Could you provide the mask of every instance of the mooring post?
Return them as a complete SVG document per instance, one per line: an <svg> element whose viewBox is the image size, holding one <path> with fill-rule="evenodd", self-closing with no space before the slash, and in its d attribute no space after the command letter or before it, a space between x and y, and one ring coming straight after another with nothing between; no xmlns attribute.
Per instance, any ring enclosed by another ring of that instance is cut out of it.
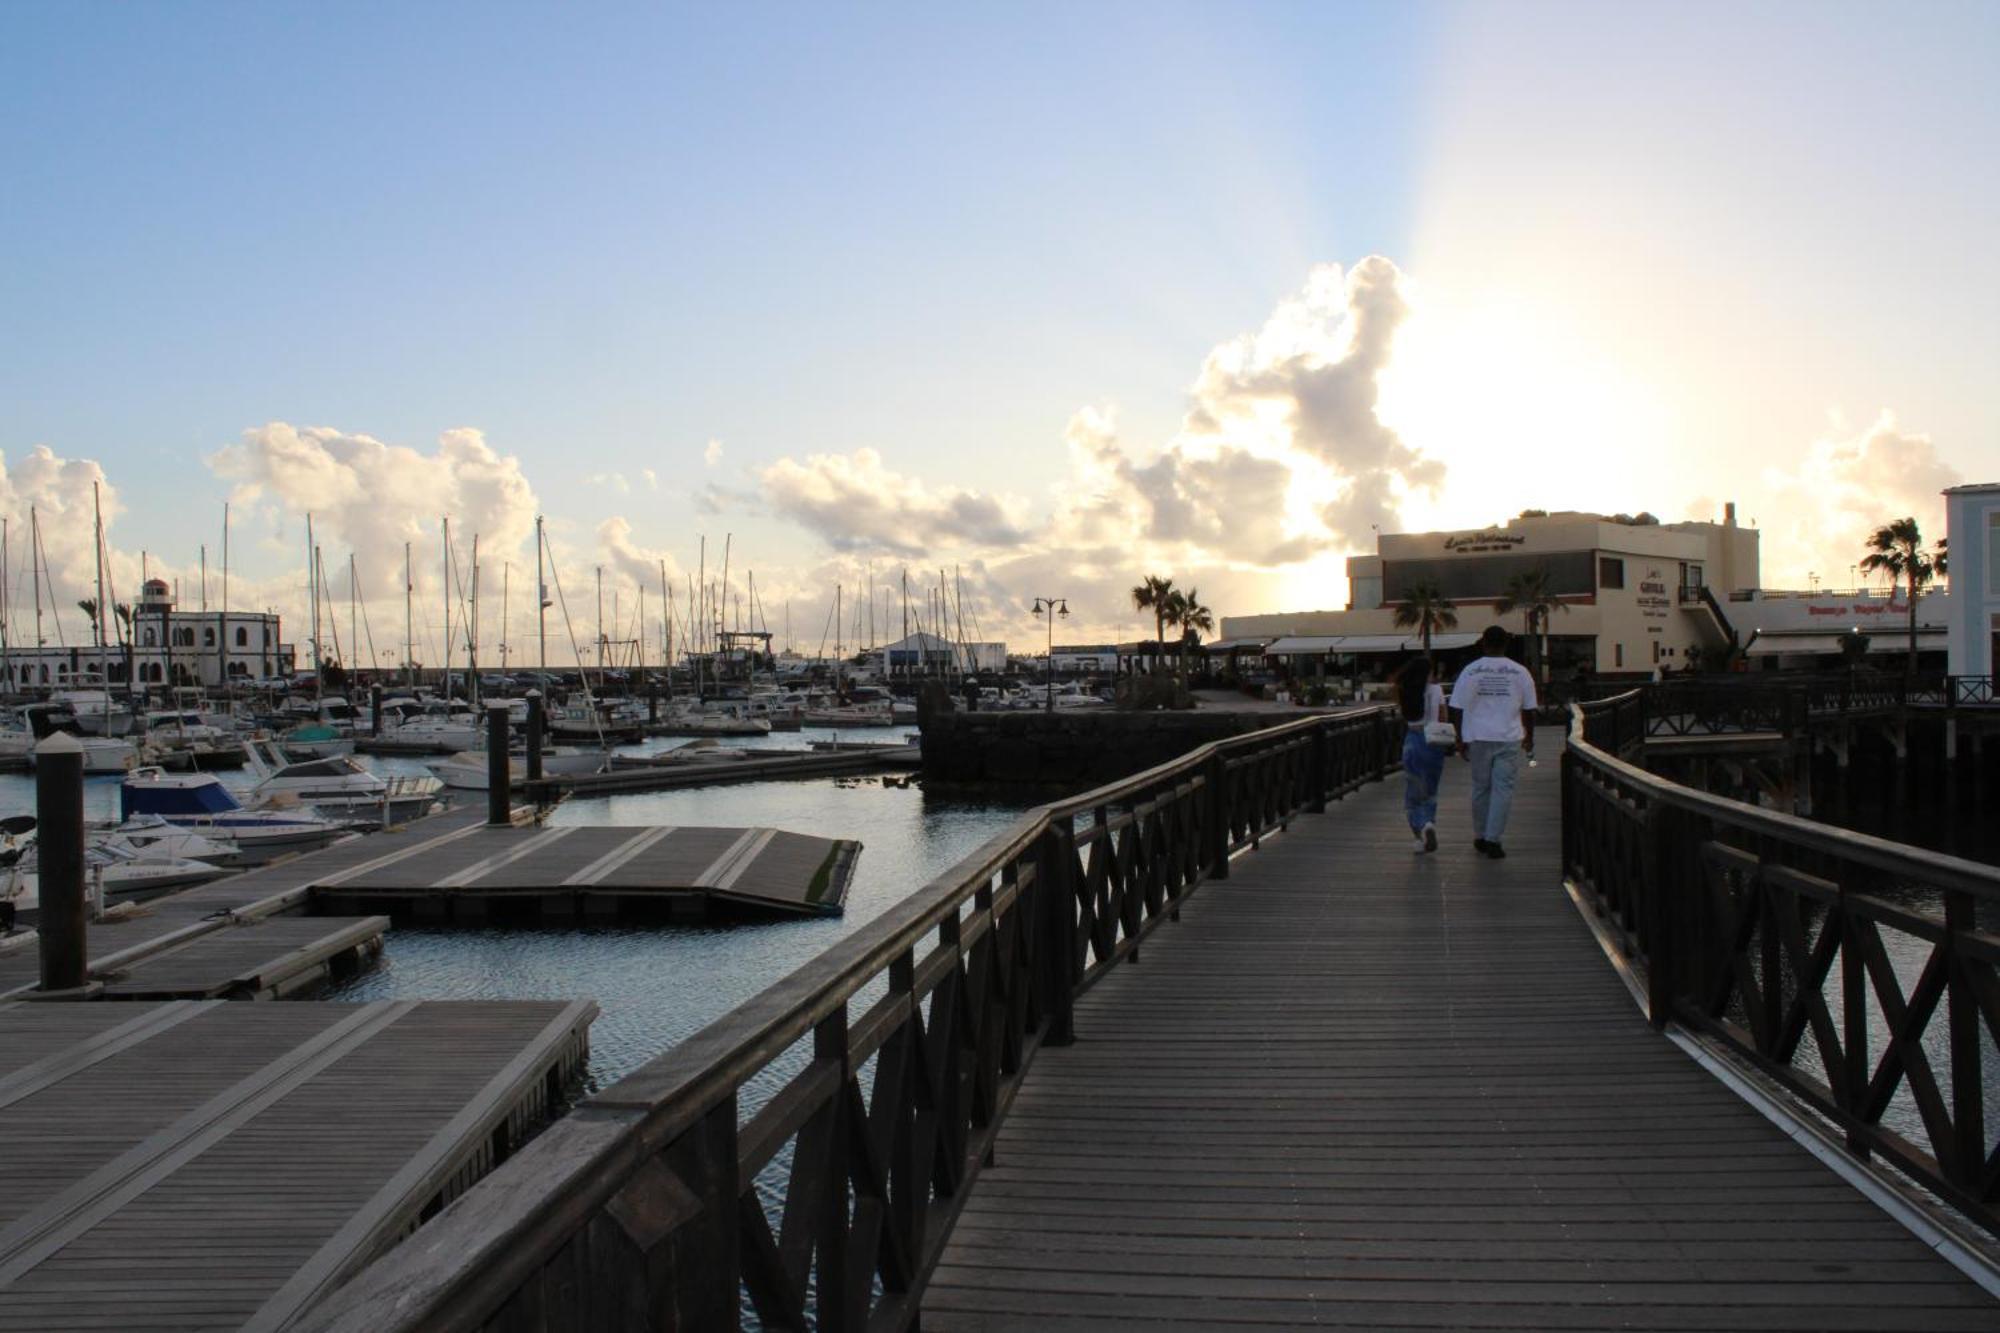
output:
<svg viewBox="0 0 2000 1333"><path fill-rule="evenodd" d="M526 733L526 779L531 785L542 780L542 756L544 716L544 701L540 690L531 690L526 697L528 711Z"/></svg>
<svg viewBox="0 0 2000 1333"><path fill-rule="evenodd" d="M658 687L656 678L649 677L647 685L647 714L649 724L658 722Z"/></svg>
<svg viewBox="0 0 2000 1333"><path fill-rule="evenodd" d="M83 748L78 738L58 731L40 741L35 750L38 849L40 990L47 992L81 990L87 982L86 868L84 847Z"/></svg>
<svg viewBox="0 0 2000 1333"><path fill-rule="evenodd" d="M383 694L381 686L378 684L371 687L370 695L371 707L370 733L374 738L381 735Z"/></svg>
<svg viewBox="0 0 2000 1333"><path fill-rule="evenodd" d="M509 746L509 719L506 704L488 704L486 734L488 778L488 825L504 825L511 824L511 780Z"/></svg>

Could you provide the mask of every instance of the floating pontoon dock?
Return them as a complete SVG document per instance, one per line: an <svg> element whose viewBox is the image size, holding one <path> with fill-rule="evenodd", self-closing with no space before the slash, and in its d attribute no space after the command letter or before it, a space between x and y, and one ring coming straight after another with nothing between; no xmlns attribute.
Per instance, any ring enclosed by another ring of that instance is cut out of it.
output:
<svg viewBox="0 0 2000 1333"><path fill-rule="evenodd" d="M7 1144L6 1189L0 1189L0 1331L279 1329L504 1160L553 1109L584 1064L593 1002L232 1005L228 1003L102 1004L0 1002L0 1142Z"/></svg>

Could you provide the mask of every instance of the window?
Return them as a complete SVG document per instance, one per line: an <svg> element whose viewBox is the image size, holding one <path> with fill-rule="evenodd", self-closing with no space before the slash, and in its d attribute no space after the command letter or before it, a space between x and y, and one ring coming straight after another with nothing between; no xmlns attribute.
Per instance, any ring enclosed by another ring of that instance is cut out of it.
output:
<svg viewBox="0 0 2000 1333"><path fill-rule="evenodd" d="M245 648L248 644L247 628L238 625L235 632L235 646L239 648Z"/></svg>
<svg viewBox="0 0 2000 1333"><path fill-rule="evenodd" d="M142 637L142 646L150 647L155 646L157 642L157 638L155 629L151 627L147 627L143 632Z"/></svg>
<svg viewBox="0 0 2000 1333"><path fill-rule="evenodd" d="M194 635L192 627L180 627L173 630L173 642L175 646L190 647L194 646Z"/></svg>
<svg viewBox="0 0 2000 1333"><path fill-rule="evenodd" d="M1683 588L1693 590L1701 588L1704 584L1704 577L1703 568L1700 564L1683 562L1680 567L1680 583Z"/></svg>
<svg viewBox="0 0 2000 1333"><path fill-rule="evenodd" d="M1986 591L1990 598L2000 592L2000 508L1987 512L1986 551L1987 566Z"/></svg>
<svg viewBox="0 0 2000 1333"><path fill-rule="evenodd" d="M1598 584L1601 589L1621 589L1625 586L1624 573L1624 563L1621 558L1601 556L1598 561Z"/></svg>
<svg viewBox="0 0 2000 1333"><path fill-rule="evenodd" d="M1622 643L1616 643L1614 646L1614 668L1622 668L1624 665L1624 656Z"/></svg>
<svg viewBox="0 0 2000 1333"><path fill-rule="evenodd" d="M1651 640L1652 652L1652 658L1655 665L1659 662L1661 655L1661 646L1658 640Z"/></svg>
<svg viewBox="0 0 2000 1333"><path fill-rule="evenodd" d="M217 642L216 630L212 627L204 628L204 646L210 648L215 647Z"/></svg>

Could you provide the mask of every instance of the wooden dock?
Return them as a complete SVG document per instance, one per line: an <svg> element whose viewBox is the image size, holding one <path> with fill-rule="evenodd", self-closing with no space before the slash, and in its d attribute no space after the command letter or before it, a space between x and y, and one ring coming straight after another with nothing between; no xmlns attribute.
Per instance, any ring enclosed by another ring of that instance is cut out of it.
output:
<svg viewBox="0 0 2000 1333"><path fill-rule="evenodd" d="M674 919L698 919L721 910L816 916L841 911L861 844L763 828L644 826L526 826L490 828L478 825L343 868L308 875L306 887L321 909L338 912L385 911L428 919L564 919L620 914L659 914Z"/></svg>
<svg viewBox="0 0 2000 1333"><path fill-rule="evenodd" d="M1121 966L1077 1001L1077 1044L1038 1051L923 1297L925 1330L1313 1327L1389 1328L1996 1329L2000 1304L1645 1022L1560 882L1557 766L1548 755L1523 777L1502 862L1480 858L1469 845L1466 765L1447 765L1436 855L1413 856L1397 779L1362 789L1321 815L1304 815L1190 900L1181 921L1148 937L1141 966Z"/></svg>
<svg viewBox="0 0 2000 1333"><path fill-rule="evenodd" d="M0 1003L0 1130L6 1187L0 1190L0 1331L279 1329L509 1156L554 1107L583 1066L594 1003L401 1003L304 1005Z"/></svg>

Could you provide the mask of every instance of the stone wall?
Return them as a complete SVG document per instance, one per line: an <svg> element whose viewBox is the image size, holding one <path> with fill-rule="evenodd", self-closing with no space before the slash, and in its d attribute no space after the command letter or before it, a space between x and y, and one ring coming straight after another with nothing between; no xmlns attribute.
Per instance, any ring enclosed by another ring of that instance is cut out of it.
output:
<svg viewBox="0 0 2000 1333"><path fill-rule="evenodd" d="M1082 790L1116 780L1181 756L1199 745L1313 715L1306 711L1200 711L1121 712L1086 710L1044 712L939 713L927 718L921 737L924 778L949 783L1019 783Z"/></svg>

